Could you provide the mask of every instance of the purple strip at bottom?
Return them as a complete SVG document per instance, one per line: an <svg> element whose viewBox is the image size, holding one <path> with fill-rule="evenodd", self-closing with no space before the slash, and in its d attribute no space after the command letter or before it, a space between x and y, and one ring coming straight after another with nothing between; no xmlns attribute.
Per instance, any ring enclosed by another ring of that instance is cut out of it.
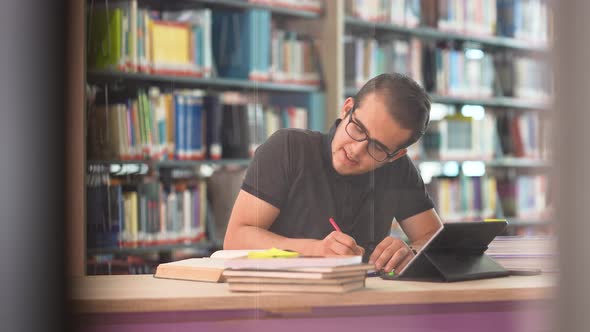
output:
<svg viewBox="0 0 590 332"><path fill-rule="evenodd" d="M208 331L231 332L242 331L271 332L307 332L320 331L357 332L370 329L366 332L385 331L449 331L457 332L468 331L489 332L526 331L536 332L553 330L553 320L550 302L529 301L525 302L467 303L417 305L363 306L317 308L309 312L273 314L262 310L226 310L170 312L76 315L77 324L83 332L114 331L144 332L167 331L183 332L194 331Z"/></svg>

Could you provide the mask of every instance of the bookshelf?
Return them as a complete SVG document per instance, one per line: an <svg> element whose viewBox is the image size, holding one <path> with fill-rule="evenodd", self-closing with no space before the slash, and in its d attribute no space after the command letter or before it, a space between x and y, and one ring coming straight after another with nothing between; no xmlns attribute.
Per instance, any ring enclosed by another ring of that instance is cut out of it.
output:
<svg viewBox="0 0 590 332"><path fill-rule="evenodd" d="M478 16L477 20L461 18L467 12L451 13L456 7L443 9L437 8L428 13L429 17L421 22L414 19L415 6L408 12L408 2L403 2L401 11L378 11L381 6L389 6L389 2L379 3L351 1L343 12L343 30L346 34L345 59L346 66L342 67L346 80L342 82L345 97L354 96L364 81L390 68L407 74L423 84L428 91L433 103L446 105L447 116L434 116L431 125L451 120L453 124L445 124L428 133L428 151L425 138L421 148L409 153L423 172L426 183L444 221L473 220L474 216L488 217L505 214L497 211L498 206L516 215L506 217L511 221L510 230L550 224L548 219L536 220L516 217L529 212L511 206L526 201L523 194L536 195L548 185L541 179L551 168L551 162L542 159L547 155L540 137L543 119L551 116L552 99L543 94L545 86L529 86L520 70L537 61L545 61L551 44L516 38L477 33L491 27L486 19L494 16ZM456 135L462 125L458 119L467 119L462 106L478 106L484 124L475 128L473 123L469 130L487 132L492 128L500 134L482 141L483 136ZM516 197L513 201L487 200L497 185L507 197ZM475 140L471 148L458 147L460 141ZM516 84L538 90L529 95ZM452 140L458 144L453 152L446 150ZM477 62L477 70L459 67L468 63L470 67ZM476 77L467 75L469 69L480 74ZM537 144L531 144L531 137L526 135L536 136ZM523 65L516 62L530 59L530 63ZM463 164L468 162L474 167L463 168ZM527 146L528 152L521 151L523 144ZM462 68L453 75L451 69ZM447 28L442 27L442 22L449 24ZM543 204L545 197L535 204ZM472 5L472 10L483 3ZM514 25L515 31L523 27ZM388 20L407 23L390 23ZM491 24L499 28L502 24ZM440 25L440 30L432 26ZM423 6L426 2L417 1ZM396 61L404 65L398 66Z"/></svg>
<svg viewBox="0 0 590 332"><path fill-rule="evenodd" d="M329 75L322 77L323 85L306 85L221 77L200 77L193 75L170 75L131 71L98 70L85 68L83 60L78 69L89 84L115 91L130 91L152 87L157 87L165 91L180 89L201 89L212 93L230 91L259 94L261 92L271 96L276 93L289 97L314 93L325 93L340 98L341 92L332 91L334 86L333 77ZM137 8L150 8L158 10L193 9L216 9L244 11L255 10L264 10L283 22L293 21L300 22L305 25L311 22L316 26L313 37L332 41L318 45L320 61L333 58L338 40L328 37L335 34L332 22L335 18L333 9L324 13L272 5L267 2L263 4L245 1L223 0L195 0L162 2L146 0L137 0ZM112 159L86 160L87 146L83 139L80 149L74 154L77 158L76 169L84 169L107 170L119 179L138 179L144 176L159 178L161 172L178 169L195 171L206 165L214 168L225 167L242 167L249 164L249 159L191 160L122 160ZM214 242L204 241L194 244L162 245L150 245L136 248L122 247L91 248L85 243L86 233L85 226L89 202L84 202L82 211L70 216L68 220L72 234L72 252L78 253L72 268L72 275L84 275L86 256L115 254L130 255L138 255L150 253L168 253L176 250L197 247L203 249L210 249ZM86 198L84 181L89 175L82 175L71 195ZM84 5L78 7L79 26L83 26L89 22L84 22ZM322 68L326 71L335 73L339 70L328 60ZM88 122L83 113L71 114L73 120L83 123ZM326 109L336 109L334 99L325 98ZM83 51L86 41L84 36L78 39L77 47ZM94 6L98 3L85 3L86 7ZM78 97L84 100L84 93L78 92ZM84 109L82 100L77 109ZM309 120L321 125L324 121ZM87 137L78 133L74 138ZM332 119L331 115L325 114L326 119ZM82 82L73 83L84 87ZM329 8L333 4L326 4L325 8ZM289 25L281 27L289 30ZM77 55L83 57L83 52ZM173 178L166 181L175 181Z"/></svg>
<svg viewBox="0 0 590 332"><path fill-rule="evenodd" d="M71 176L68 198L69 202L68 217L70 245L69 252L72 260L70 275L84 275L85 255L107 254L103 249L86 249L84 224L86 220L85 181L84 171L89 165L98 164L110 165L112 170L126 166L145 166L149 171L167 168L194 168L202 165L223 166L235 165L247 166L249 159L188 161L170 160L166 161L86 160L86 149L84 128L85 113L78 111L84 109L84 79L89 83L116 86L124 85L133 88L156 86L163 88L197 88L215 91L252 91L270 93L286 93L303 94L320 92L325 95L324 113L326 130L338 115L345 96L352 96L357 90L345 84L345 54L344 47L346 34L372 36L378 35L473 44L483 49L516 51L520 53L544 56L549 47L506 37L479 36L448 32L420 26L412 28L386 23L373 23L349 16L345 13L345 1L324 1L324 11L320 13L236 0L181 0L168 2L139 0L139 4L160 8L216 8L246 10L259 9L268 10L272 15L288 21L287 27L312 35L317 42L323 83L320 87L225 78L205 78L185 76L157 75L134 72L86 70L84 60L85 28L84 2L78 2L73 13L74 23L69 31L74 35L76 47L70 51L73 59L69 80L70 101L68 122L74 125L69 134L68 145L69 157L68 166ZM550 115L551 101L541 102L536 99L526 99L510 97L466 98L454 97L431 93L432 102L453 105L476 105L510 110L514 112L533 110ZM544 172L552 166L548 161L520 158L503 158L491 160L469 160L483 162L488 169L529 170ZM118 252L133 254L146 252L175 250L182 247L168 246L157 246L144 248L122 249ZM549 224L550 220L530 220L511 218L513 227L542 225ZM439 160L418 160L418 163L427 162L445 163Z"/></svg>

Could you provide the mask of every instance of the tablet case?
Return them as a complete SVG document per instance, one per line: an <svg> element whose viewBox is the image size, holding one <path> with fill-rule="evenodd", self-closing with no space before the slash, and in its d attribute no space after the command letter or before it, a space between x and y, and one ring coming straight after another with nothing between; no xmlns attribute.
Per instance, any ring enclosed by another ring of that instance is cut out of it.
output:
<svg viewBox="0 0 590 332"><path fill-rule="evenodd" d="M443 224L443 229L428 243L399 275L396 279L405 280L414 280L450 282L507 276L509 272L484 253L487 249L488 244L505 229L507 222L472 222L450 223Z"/></svg>

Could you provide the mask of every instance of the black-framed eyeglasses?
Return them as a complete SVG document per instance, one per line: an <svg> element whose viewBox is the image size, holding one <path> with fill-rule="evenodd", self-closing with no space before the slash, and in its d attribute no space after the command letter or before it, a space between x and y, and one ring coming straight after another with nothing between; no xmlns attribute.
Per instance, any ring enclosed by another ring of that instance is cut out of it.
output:
<svg viewBox="0 0 590 332"><path fill-rule="evenodd" d="M345 127L345 130L349 137L358 142L368 141L366 148L369 155L377 162L381 162L394 157L402 149L398 149L391 153L387 151L389 150L385 145L378 141L371 138L368 134L365 128L362 124L358 122L353 119L353 114L356 109L356 104L349 113L349 118L348 122Z"/></svg>

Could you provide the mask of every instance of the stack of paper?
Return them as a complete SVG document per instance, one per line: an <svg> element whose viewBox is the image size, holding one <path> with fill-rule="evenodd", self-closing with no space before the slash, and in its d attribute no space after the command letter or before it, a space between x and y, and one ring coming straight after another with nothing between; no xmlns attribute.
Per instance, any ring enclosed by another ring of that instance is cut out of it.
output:
<svg viewBox="0 0 590 332"><path fill-rule="evenodd" d="M540 269L544 272L553 272L557 271L557 254L556 239L552 237L513 236L512 236L499 236L494 239L488 247L486 254L507 269Z"/></svg>
<svg viewBox="0 0 590 332"><path fill-rule="evenodd" d="M225 265L226 269L223 274L229 284L229 290L234 291L257 292L312 292L341 293L365 287L366 272L374 268L374 264L363 264L360 256L346 256L344 257L313 257L260 259L242 258L226 260Z"/></svg>

